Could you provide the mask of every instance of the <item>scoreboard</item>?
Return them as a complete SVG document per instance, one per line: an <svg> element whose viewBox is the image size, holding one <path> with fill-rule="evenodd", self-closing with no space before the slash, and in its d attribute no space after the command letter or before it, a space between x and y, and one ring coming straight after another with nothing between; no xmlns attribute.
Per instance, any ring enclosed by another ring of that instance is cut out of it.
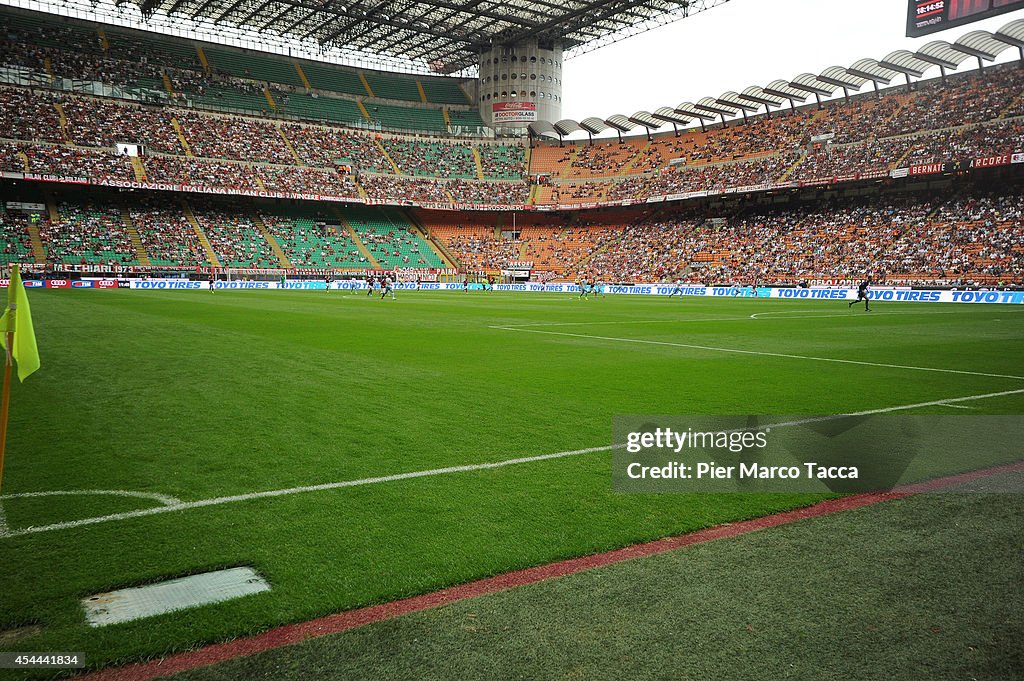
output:
<svg viewBox="0 0 1024 681"><path fill-rule="evenodd" d="M918 37L969 23L1015 10L1024 8L1024 0L909 0L907 27L907 37Z"/></svg>

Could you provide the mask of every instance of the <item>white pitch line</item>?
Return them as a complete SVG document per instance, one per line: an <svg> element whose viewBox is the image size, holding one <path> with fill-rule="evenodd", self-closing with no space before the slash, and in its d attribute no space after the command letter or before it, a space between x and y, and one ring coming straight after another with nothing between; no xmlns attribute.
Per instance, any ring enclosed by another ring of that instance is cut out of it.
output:
<svg viewBox="0 0 1024 681"><path fill-rule="evenodd" d="M762 312L742 317L709 317L705 318L624 320L606 321L552 322L498 325L491 325L487 328L503 330L538 327L615 325L670 323L688 323L734 321L746 321L752 319L764 321L762 315L787 315L798 314L802 316L788 317L784 319L804 319L841 317L858 318L857 314L852 312L844 313L814 314L805 310L793 311ZM956 314L952 311L911 311L907 312L875 312L872 316L898 315L902 316L915 315Z"/></svg>
<svg viewBox="0 0 1024 681"><path fill-rule="evenodd" d="M117 496L155 500L167 506L177 506L183 502L175 497L158 493L126 490L58 490L56 491L46 491L28 492L5 495L1 499L25 498L55 496Z"/></svg>
<svg viewBox="0 0 1024 681"><path fill-rule="evenodd" d="M748 319L747 317L711 317L707 318L675 319L633 320L595 321L565 322L550 322L503 325L492 325L487 328L499 330L504 330L533 327L570 326L614 325L669 323L687 323L711 321L740 321Z"/></svg>
<svg viewBox="0 0 1024 681"><path fill-rule="evenodd" d="M1 539L10 535L10 530L7 521L5 512L3 508L3 504L0 502L0 539Z"/></svg>
<svg viewBox="0 0 1024 681"><path fill-rule="evenodd" d="M111 521L141 517L163 513L258 499L277 497L310 492L323 491L454 473L493 469L518 464L566 457L609 450L611 446L604 446L528 457L524 457L489 463L464 465L361 479L226 496L181 503L174 505L150 508L33 527L10 531L7 536L11 537L55 530L71 528Z"/></svg>
<svg viewBox="0 0 1024 681"><path fill-rule="evenodd" d="M7 531L6 537L13 537L78 527L172 512L252 500L285 496L310 492L324 491L455 473L496 469L515 465L609 451L626 446L621 444L601 446L479 464L471 464L345 481L211 498L167 506L145 509ZM936 406L947 406L951 403L973 401L1019 394L1024 394L1024 389L1020 389L880 408L831 416L817 417L781 424L771 424L771 427L790 426L833 419L880 414Z"/></svg>
<svg viewBox="0 0 1024 681"><path fill-rule="evenodd" d="M966 409L976 409L975 407L965 406L966 405L946 404L941 405L949 408Z"/></svg>
<svg viewBox="0 0 1024 681"><path fill-rule="evenodd" d="M642 339L612 337L511 327L493 327L513 332L541 334L566 337L673 347L736 354L782 358L898 369L977 376L993 378L1003 378L1017 380L1024 380L1024 376L1008 375L974 371L882 363L836 358L810 356L709 346Z"/></svg>
<svg viewBox="0 0 1024 681"><path fill-rule="evenodd" d="M849 317L853 318L857 316L855 312L828 314L806 314L806 311L771 311L757 313L750 315L748 319L753 319L762 320L763 315L784 315L805 313L801 316L786 317L786 319L803 319L837 317ZM898 312L881 312L869 313L871 317L890 315L908 316L911 315L941 315L956 314L952 311L902 311Z"/></svg>
<svg viewBox="0 0 1024 681"><path fill-rule="evenodd" d="M1024 394L1024 389L1016 389L1005 391L974 395L956 398L952 398L908 405L904 405L863 411L840 415L844 417L855 416L864 416L920 408L935 406L948 406L952 403L966 402L1020 394Z"/></svg>

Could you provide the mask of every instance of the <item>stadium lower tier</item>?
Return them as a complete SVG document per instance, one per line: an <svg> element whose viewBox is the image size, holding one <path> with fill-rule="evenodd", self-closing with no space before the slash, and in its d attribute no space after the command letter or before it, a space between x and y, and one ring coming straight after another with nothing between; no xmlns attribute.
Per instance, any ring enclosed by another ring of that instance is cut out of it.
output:
<svg viewBox="0 0 1024 681"><path fill-rule="evenodd" d="M599 280L610 283L678 281L701 284L787 285L861 280L916 285L1024 285L1024 176L1016 169L999 169L973 181L952 177L899 187L865 185L845 191L818 189L777 196L728 197L658 209L612 209L559 213L444 211L242 198L221 199L142 191L72 190L56 194L40 191L36 183L1 183L4 210L0 210L0 262L47 263L55 271L72 264L194 269L198 267L341 270L444 269L509 278L529 276L535 280Z"/></svg>
<svg viewBox="0 0 1024 681"><path fill-rule="evenodd" d="M250 201L207 200L142 193L124 195L75 193L59 197L35 194L14 198L6 191L0 216L0 263L47 263L55 272L68 265L96 265L193 269L197 267L354 269L433 268L451 267L402 211L371 207L341 209L331 204L305 204L279 205Z"/></svg>

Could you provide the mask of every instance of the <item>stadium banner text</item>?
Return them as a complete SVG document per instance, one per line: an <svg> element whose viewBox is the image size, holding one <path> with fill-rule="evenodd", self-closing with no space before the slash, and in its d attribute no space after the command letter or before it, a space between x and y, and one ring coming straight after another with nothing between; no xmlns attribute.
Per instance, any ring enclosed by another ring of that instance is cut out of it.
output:
<svg viewBox="0 0 1024 681"><path fill-rule="evenodd" d="M599 284L597 289L591 289L590 294L673 297L678 296L806 300L856 301L858 289L843 287L778 288L772 287L676 285L672 284L639 284L629 285ZM916 290L904 287L873 287L867 292L870 301L891 302L943 303L1024 304L1024 291L982 289L976 290ZM137 290L210 290L210 281L194 281L181 278L132 278L128 279L85 279L88 283L79 284L72 280L24 280L25 288L96 288L103 289L126 288ZM216 290L366 290L366 282L357 278L331 281L272 281L238 280L213 282ZM580 294L579 285L566 283L527 283L493 284L493 291L514 292ZM484 285L480 283L417 281L410 277L396 283L396 290L445 291L484 290ZM0 279L0 288L6 287L8 281Z"/></svg>
<svg viewBox="0 0 1024 681"><path fill-rule="evenodd" d="M127 181L103 178L92 182L94 184L124 189L137 189L163 191L253 197L353 203L364 203L363 198L356 196L337 196L315 193L302 193L210 186L200 186L169 183L158 183L134 181Z"/></svg>
<svg viewBox="0 0 1024 681"><path fill-rule="evenodd" d="M492 104L492 119L494 123L533 122L537 120L537 109L535 103L526 101L513 101L509 102L501 102Z"/></svg>

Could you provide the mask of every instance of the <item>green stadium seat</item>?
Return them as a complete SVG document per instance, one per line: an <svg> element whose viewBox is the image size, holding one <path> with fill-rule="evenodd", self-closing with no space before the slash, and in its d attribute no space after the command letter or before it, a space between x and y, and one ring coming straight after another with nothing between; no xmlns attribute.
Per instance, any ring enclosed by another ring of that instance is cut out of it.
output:
<svg viewBox="0 0 1024 681"><path fill-rule="evenodd" d="M270 213L263 211L261 216L270 233L274 236L294 267L303 268L369 269L370 264L361 253L346 229L337 220L318 215L313 210L296 207L291 211L283 209Z"/></svg>
<svg viewBox="0 0 1024 681"><path fill-rule="evenodd" d="M458 132L460 128L464 132L476 132L481 131L486 127L478 111L474 110L449 110L449 114L453 130Z"/></svg>
<svg viewBox="0 0 1024 681"><path fill-rule="evenodd" d="M520 180L526 175L525 158L525 151L522 146L514 145L480 145L479 149L485 179L512 180Z"/></svg>
<svg viewBox="0 0 1024 681"><path fill-rule="evenodd" d="M26 218L20 214L7 212L0 203L0 264L33 262L34 258L27 226Z"/></svg>
<svg viewBox="0 0 1024 681"><path fill-rule="evenodd" d="M399 211L365 207L353 207L346 211L346 218L365 245L383 267L390 269L397 267L416 268L442 268L444 264L428 243L411 231L413 226Z"/></svg>
<svg viewBox="0 0 1024 681"><path fill-rule="evenodd" d="M194 42L149 32L126 32L122 29L106 28L105 32L110 47L109 55L116 59L134 59L139 52L144 53L149 61L180 69L195 70L202 70Z"/></svg>
<svg viewBox="0 0 1024 681"><path fill-rule="evenodd" d="M470 104L471 100L455 79L422 78L420 80L427 98L428 102L442 104L457 104L461 105Z"/></svg>
<svg viewBox="0 0 1024 681"><path fill-rule="evenodd" d="M211 85L205 88L204 94L192 93L186 93L196 104L214 109L220 109L246 113L260 113L271 112L271 107L265 96L261 93L243 92L234 88Z"/></svg>
<svg viewBox="0 0 1024 681"><path fill-rule="evenodd" d="M422 102L415 77L404 76L373 71L366 71L364 75L376 98L402 100L414 102Z"/></svg>
<svg viewBox="0 0 1024 681"><path fill-rule="evenodd" d="M66 264L109 264L138 265L137 254L116 209L63 204L59 209L59 220L54 223L43 223L40 227L40 235L46 251L48 261Z"/></svg>
<svg viewBox="0 0 1024 681"><path fill-rule="evenodd" d="M388 139L382 143L404 174L422 177L436 177L473 179L477 177L473 150L468 145L457 143L437 143Z"/></svg>
<svg viewBox="0 0 1024 681"><path fill-rule="evenodd" d="M302 87L304 86L293 64L284 57L250 51L237 50L211 46L204 46L204 50L211 67L216 70L238 77Z"/></svg>
<svg viewBox="0 0 1024 681"><path fill-rule="evenodd" d="M302 61L300 64L309 81L311 86L315 89L353 95L362 97L368 94L355 70L328 64Z"/></svg>
<svg viewBox="0 0 1024 681"><path fill-rule="evenodd" d="M279 113L309 120L322 121L346 124L355 124L364 123L365 119L354 100L323 96L315 96L301 92L287 94L275 93Z"/></svg>
<svg viewBox="0 0 1024 681"><path fill-rule="evenodd" d="M436 132L440 133L447 132L447 128L442 111L438 109L430 109L418 107L392 105L388 104L365 102L366 107L373 121L378 122L383 128L401 130Z"/></svg>

